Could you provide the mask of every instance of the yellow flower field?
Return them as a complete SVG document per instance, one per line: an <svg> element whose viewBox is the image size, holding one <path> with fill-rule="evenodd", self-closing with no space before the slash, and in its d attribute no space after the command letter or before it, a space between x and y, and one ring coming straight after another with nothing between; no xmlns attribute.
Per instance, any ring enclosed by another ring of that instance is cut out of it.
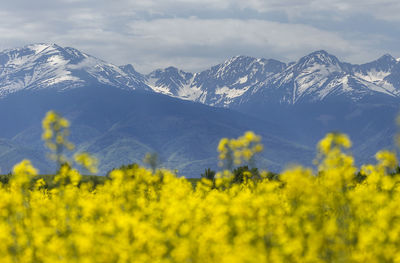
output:
<svg viewBox="0 0 400 263"><path fill-rule="evenodd" d="M50 189L43 180L30 182L37 172L30 162L25 160L15 166L10 182L0 187L0 262L271 262L400 262L400 175L393 172L397 165L396 157L393 152L383 151L376 154L377 164L362 166L360 175L352 157L344 152L351 146L350 140L343 134L329 134L317 145L316 171L302 167L293 167L281 173L278 180L269 180L266 172L261 172L261 178L253 178L253 174L247 174L243 184L232 183L232 174L228 171L218 173L215 182L203 178L195 187L187 180L165 170L151 171L138 166L125 170L116 170L111 173L111 179L93 189L90 184L79 184L81 176L77 170L64 165L54 179L57 187ZM235 140L223 139L218 147L222 163L239 164L250 161L253 155L262 150L261 138L251 132ZM96 163L90 156L76 155L77 162L89 167ZM57 148L57 143L65 143L65 138L60 138L50 147ZM45 131L45 139L52 139L54 134Z"/></svg>

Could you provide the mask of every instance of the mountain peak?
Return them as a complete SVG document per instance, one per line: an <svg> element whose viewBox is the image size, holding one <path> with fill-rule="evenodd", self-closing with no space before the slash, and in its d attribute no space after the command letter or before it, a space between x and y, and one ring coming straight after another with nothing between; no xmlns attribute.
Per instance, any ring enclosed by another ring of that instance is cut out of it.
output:
<svg viewBox="0 0 400 263"><path fill-rule="evenodd" d="M172 73L173 71L174 73L179 71L179 69L175 67L171 66L168 67L163 70L166 72Z"/></svg>
<svg viewBox="0 0 400 263"><path fill-rule="evenodd" d="M192 75L192 73L189 73L177 68L173 66L168 66L170 67L157 69L148 74L147 77L158 77L162 75L165 76L169 76L173 75L177 76L182 75Z"/></svg>
<svg viewBox="0 0 400 263"><path fill-rule="evenodd" d="M45 50L52 49L52 50L62 48L55 44L37 43L33 43L35 44L30 44L20 47L7 49L0 51L0 53L5 54L15 54L20 56L33 55L37 55Z"/></svg>
<svg viewBox="0 0 400 263"><path fill-rule="evenodd" d="M236 60L251 59L253 60L257 58L255 58L250 56L242 55L237 55L233 57L229 60L234 60L232 61Z"/></svg>
<svg viewBox="0 0 400 263"><path fill-rule="evenodd" d="M24 57L26 61L34 61L38 59L40 60L42 59L46 60L53 56L57 56L66 62L70 63L75 64L90 56L74 48L70 47L62 47L54 43L50 44L46 43L34 43L22 47L4 50L0 52L3 56L7 57L7 60L12 60L19 57L20 58Z"/></svg>
<svg viewBox="0 0 400 263"><path fill-rule="evenodd" d="M356 72L360 73L364 76L367 76L367 79L371 79L372 75L376 75L377 72L381 72L379 76L373 76L374 81L380 80L381 81L387 76L391 74L392 70L396 65L398 62L394 57L389 54L384 54L384 55L377 59L368 63L363 64L354 66Z"/></svg>
<svg viewBox="0 0 400 263"><path fill-rule="evenodd" d="M29 49L35 52L35 54L38 54L46 50L52 49L50 50L56 50L60 51L64 49L60 46L54 43L49 44L47 43L33 43L35 44L30 44L23 47L22 49Z"/></svg>
<svg viewBox="0 0 400 263"><path fill-rule="evenodd" d="M391 55L389 54L385 54L383 55L379 58L378 57L377 61L387 62L390 63L398 61Z"/></svg>
<svg viewBox="0 0 400 263"><path fill-rule="evenodd" d="M217 75L230 74L236 74L237 72L246 71L250 68L255 66L257 67L261 67L266 66L264 65L268 63L268 61L264 59L260 59L253 57L241 55L239 55L231 58L227 60L222 63L212 67L211 70L217 72Z"/></svg>
<svg viewBox="0 0 400 263"><path fill-rule="evenodd" d="M222 64L224 65L240 63L248 63L257 60L256 58L248 56L242 55L237 55L227 60L223 63Z"/></svg>
<svg viewBox="0 0 400 263"><path fill-rule="evenodd" d="M322 50L317 50L310 53L309 56L312 55L320 55L329 56L330 54L325 50L324 50L320 49Z"/></svg>
<svg viewBox="0 0 400 263"><path fill-rule="evenodd" d="M301 59L304 59L308 61L311 61L319 63L324 63L337 64L339 61L335 56L328 53L327 51L323 50L317 50L319 51L315 51L304 57Z"/></svg>
<svg viewBox="0 0 400 263"><path fill-rule="evenodd" d="M125 65L119 66L119 68L126 72L132 73L136 73L136 71L133 66L132 64L127 64Z"/></svg>
<svg viewBox="0 0 400 263"><path fill-rule="evenodd" d="M301 58L297 63L296 63L292 65L298 69L298 70L302 70L316 65L329 66L339 66L340 68L341 63L338 59L338 58L324 50L319 50L313 52L308 55Z"/></svg>

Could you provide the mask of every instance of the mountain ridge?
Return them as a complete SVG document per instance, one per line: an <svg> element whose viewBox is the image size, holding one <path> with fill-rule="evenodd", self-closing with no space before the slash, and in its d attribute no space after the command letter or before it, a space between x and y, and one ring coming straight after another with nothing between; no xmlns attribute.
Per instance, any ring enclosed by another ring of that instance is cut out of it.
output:
<svg viewBox="0 0 400 263"><path fill-rule="evenodd" d="M182 99L219 107L229 107L246 103L252 103L252 97L262 97L268 102L274 101L283 104L294 104L303 101L318 101L330 96L344 95L355 101L366 96L372 96L379 93L394 97L400 97L400 62L390 55L386 54L375 60L364 64L353 64L342 62L335 56L323 50L315 51L301 58L297 61L288 64L272 59L256 58L242 55L233 57L204 71L194 73L186 72L175 67L168 67L164 69L157 69L148 74L142 74L136 71L131 64L117 66L69 47L64 48L54 44L32 44L20 48L10 49L0 52L0 97L24 89L31 89L54 88L61 90L68 88L79 88L91 83L98 83L124 89L133 90L137 89L154 92Z"/></svg>
<svg viewBox="0 0 400 263"><path fill-rule="evenodd" d="M237 56L201 72L193 73L193 78L189 79L182 85L172 85L173 91L169 89L170 85L162 79L169 79L173 81L173 76L160 69L152 72L149 75L159 72L159 78L153 78L152 84L146 83L156 92L160 92L167 95L199 102L212 106L226 107L251 102L251 97L258 96L264 97L270 103L271 99L283 104L294 104L303 100L310 101L318 101L330 96L344 95L355 101L367 96L373 96L377 94L383 94L394 97L400 97L400 62L391 56L387 54L373 61L359 65L342 62L336 57L323 50L319 50L311 53L301 58L296 62L287 64L271 59L262 59L244 56ZM184 96L175 91L180 89L185 90Z"/></svg>
<svg viewBox="0 0 400 263"><path fill-rule="evenodd" d="M39 89L54 88L60 90L75 88L80 88L91 83L95 82L125 89L140 89L150 91L149 87L145 85L139 77L141 75L135 75L133 71L126 71L130 74L125 73L122 69L114 65L70 47L63 48L55 44L32 44L20 48L10 49L0 52L0 98L23 89Z"/></svg>

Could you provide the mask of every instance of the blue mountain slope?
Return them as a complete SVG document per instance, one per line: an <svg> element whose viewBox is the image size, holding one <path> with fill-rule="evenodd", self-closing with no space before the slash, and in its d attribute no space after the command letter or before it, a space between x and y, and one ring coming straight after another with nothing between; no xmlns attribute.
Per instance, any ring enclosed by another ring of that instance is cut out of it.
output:
<svg viewBox="0 0 400 263"><path fill-rule="evenodd" d="M146 152L158 152L162 161L162 166L173 169L180 169L180 174L191 177L198 176L207 167L217 168L217 155L216 148L220 138L225 137L237 137L250 128L263 136L267 150L261 159L263 164L268 164L267 168L276 171L283 167L285 163L297 160L306 163L312 159L312 150L281 138L276 134L283 134L276 125L255 119L231 110L214 108L200 104L171 98L167 96L145 92L120 90L116 88L112 89L106 86L97 86L60 92L49 90L38 92L27 91L14 94L0 100L0 123L8 123L8 128L0 131L0 137L6 138L16 144L21 144L44 151L40 137L41 130L40 121L47 110L54 109L61 113L72 122L72 133L71 140L77 144L77 149L91 152L101 160L101 169L104 173L108 170L119 165L134 162L140 162ZM44 172L50 172L43 157L37 165ZM5 109L12 112L17 112L11 120ZM6 163L0 158L0 166L8 167ZM277 152L282 152L282 156L277 156ZM25 156L21 152L21 159Z"/></svg>

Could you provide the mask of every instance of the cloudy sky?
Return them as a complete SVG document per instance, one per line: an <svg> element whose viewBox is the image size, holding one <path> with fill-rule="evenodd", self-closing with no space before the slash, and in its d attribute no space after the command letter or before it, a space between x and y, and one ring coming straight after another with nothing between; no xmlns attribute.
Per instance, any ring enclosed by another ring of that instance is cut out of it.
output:
<svg viewBox="0 0 400 263"><path fill-rule="evenodd" d="M345 61L355 63L367 62L387 53L400 58L400 0L203 0L44 0L2 0L0 7L0 50L17 47L32 43L55 43L62 46L71 46L95 56L118 65L132 63L138 71L146 73L154 69L171 65L193 72L203 69L236 55L247 55L256 57L273 58L286 62L297 60L302 56L316 50L324 49Z"/></svg>

